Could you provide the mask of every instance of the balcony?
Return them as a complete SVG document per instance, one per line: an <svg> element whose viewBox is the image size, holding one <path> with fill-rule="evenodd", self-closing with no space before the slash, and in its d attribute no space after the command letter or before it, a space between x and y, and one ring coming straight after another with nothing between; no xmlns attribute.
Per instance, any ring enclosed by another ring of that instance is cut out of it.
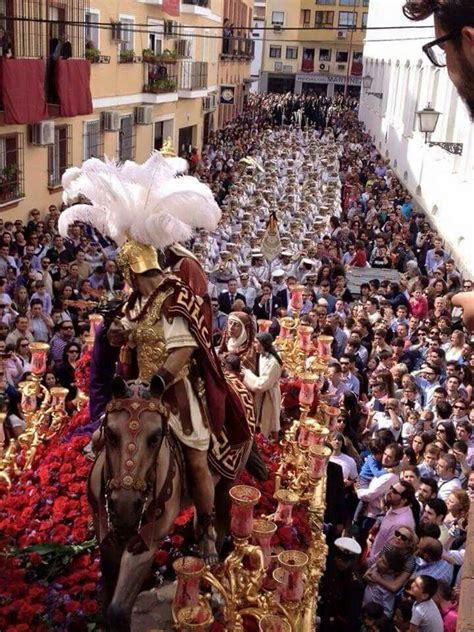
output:
<svg viewBox="0 0 474 632"><path fill-rule="evenodd" d="M222 52L220 56L221 60L225 61L228 60L239 60L252 61L254 57L255 47L255 43L253 39L242 37L225 37L224 35L222 45Z"/></svg>
<svg viewBox="0 0 474 632"><path fill-rule="evenodd" d="M182 60L179 64L179 80L178 87L179 91L183 91L188 92L204 90L207 88L208 82L208 62L198 62L187 60ZM187 95L179 95L186 97Z"/></svg>
<svg viewBox="0 0 474 632"><path fill-rule="evenodd" d="M145 81L143 89L144 93L158 94L175 93L178 88L178 66L177 62L167 62L163 61L158 63L145 63Z"/></svg>
<svg viewBox="0 0 474 632"><path fill-rule="evenodd" d="M182 4L185 5L190 5L205 8L211 8L209 7L210 3L210 0L182 0Z"/></svg>

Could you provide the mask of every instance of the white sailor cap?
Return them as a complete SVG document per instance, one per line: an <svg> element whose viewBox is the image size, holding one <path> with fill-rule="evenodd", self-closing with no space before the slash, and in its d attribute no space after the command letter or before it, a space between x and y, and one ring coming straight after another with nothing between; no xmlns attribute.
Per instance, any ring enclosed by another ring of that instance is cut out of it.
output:
<svg viewBox="0 0 474 632"><path fill-rule="evenodd" d="M277 269L273 271L272 276L273 277L280 277L285 276L285 271L282 269Z"/></svg>
<svg viewBox="0 0 474 632"><path fill-rule="evenodd" d="M347 554L351 554L357 556L362 553L362 549L358 542L353 538L345 537L341 537L336 539L334 543L337 548L341 551Z"/></svg>
<svg viewBox="0 0 474 632"><path fill-rule="evenodd" d="M280 254L285 257L290 257L292 256L292 252L290 250L286 249L284 250L282 250Z"/></svg>

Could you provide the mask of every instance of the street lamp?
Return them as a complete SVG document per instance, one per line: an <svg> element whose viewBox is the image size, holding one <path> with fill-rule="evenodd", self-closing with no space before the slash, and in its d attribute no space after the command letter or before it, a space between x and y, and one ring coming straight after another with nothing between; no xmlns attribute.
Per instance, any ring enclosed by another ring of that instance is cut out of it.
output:
<svg viewBox="0 0 474 632"><path fill-rule="evenodd" d="M363 86L367 94L367 95L374 96L379 99L383 99L383 93L377 92L370 92L370 88L371 88L373 82L373 78L369 75L365 75L362 79Z"/></svg>
<svg viewBox="0 0 474 632"><path fill-rule="evenodd" d="M435 132L441 112L435 111L429 102L426 108L417 112L417 115L419 119L419 123L420 131L425 134L425 143L429 144L430 147L437 146L454 155L462 155L463 149L463 143L434 142L430 140L432 134Z"/></svg>

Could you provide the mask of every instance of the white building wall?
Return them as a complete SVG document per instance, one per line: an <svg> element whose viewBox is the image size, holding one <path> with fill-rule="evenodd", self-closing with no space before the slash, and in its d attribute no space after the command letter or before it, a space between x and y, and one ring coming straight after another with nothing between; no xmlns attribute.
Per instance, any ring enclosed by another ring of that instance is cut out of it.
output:
<svg viewBox="0 0 474 632"><path fill-rule="evenodd" d="M367 37L364 48L364 75L368 74L374 78L370 92L384 93L382 99L369 95L362 89L360 115L382 156L390 158L393 167L404 185L413 195L415 202L429 215L463 269L474 277L474 126L471 122L467 110L449 79L447 70L434 67L422 51L422 45L435 38L432 22L417 23L420 27L430 24L430 28L419 28L384 30L370 30L370 28L391 25L402 27L417 25L404 17L402 11L404 0L370 0ZM429 147L425 142L425 135L419 132L416 111L424 108L429 103L442 114L431 140L447 142L463 142L463 156L454 156L439 147Z"/></svg>
<svg viewBox="0 0 474 632"><path fill-rule="evenodd" d="M252 79L251 92L258 92L259 86L259 81L261 74L263 62L265 32L263 27L265 26L265 16L266 4L265 0L256 0L254 4L253 28L251 37L255 43L254 57L251 66L251 77Z"/></svg>

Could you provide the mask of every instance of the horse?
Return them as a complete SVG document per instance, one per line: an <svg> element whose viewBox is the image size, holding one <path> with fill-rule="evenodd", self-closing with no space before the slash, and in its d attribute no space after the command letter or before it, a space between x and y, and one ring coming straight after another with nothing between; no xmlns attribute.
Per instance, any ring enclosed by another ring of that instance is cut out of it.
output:
<svg viewBox="0 0 474 632"><path fill-rule="evenodd" d="M131 386L117 376L112 382L112 398L107 407L104 422L101 429L103 448L96 457L88 479L88 497L100 550L103 585L103 608L109 630L116 632L129 632L133 605L151 569L158 542L170 532L181 509L190 503L186 493L186 478L184 461L178 443L168 425L169 410L162 401L151 397L148 388L136 383ZM232 482L222 476L216 485L216 527L221 533L226 531L229 515L228 491ZM236 470L236 475L245 464L252 442L241 453L240 465Z"/></svg>

